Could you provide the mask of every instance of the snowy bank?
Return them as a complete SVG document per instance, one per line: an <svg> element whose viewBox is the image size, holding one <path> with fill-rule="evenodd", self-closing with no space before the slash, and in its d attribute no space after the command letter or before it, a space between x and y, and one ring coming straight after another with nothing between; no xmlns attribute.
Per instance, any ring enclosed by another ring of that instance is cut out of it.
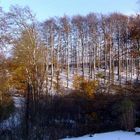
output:
<svg viewBox="0 0 140 140"><path fill-rule="evenodd" d="M135 135L135 132L131 132L119 131L115 131L113 132L101 133L92 135L92 137L89 136L91 135L82 136L84 137L74 138L68 138L62 140L69 140L67 139L72 140L140 140L140 135Z"/></svg>

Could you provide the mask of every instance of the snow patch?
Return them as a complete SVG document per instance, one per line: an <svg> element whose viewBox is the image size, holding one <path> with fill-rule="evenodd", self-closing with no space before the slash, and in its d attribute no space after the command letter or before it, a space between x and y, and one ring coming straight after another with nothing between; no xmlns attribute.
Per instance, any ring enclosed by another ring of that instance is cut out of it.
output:
<svg viewBox="0 0 140 140"><path fill-rule="evenodd" d="M62 140L69 140L67 139L72 140L140 140L140 135L136 135L135 132L118 131L114 131L114 132L101 133L97 134L93 134L92 137L90 135L82 136L84 137L74 138L68 138Z"/></svg>

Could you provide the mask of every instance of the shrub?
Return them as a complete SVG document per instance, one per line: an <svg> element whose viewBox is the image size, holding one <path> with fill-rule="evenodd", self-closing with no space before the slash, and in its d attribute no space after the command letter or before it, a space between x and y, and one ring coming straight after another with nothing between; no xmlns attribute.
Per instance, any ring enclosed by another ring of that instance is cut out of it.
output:
<svg viewBox="0 0 140 140"><path fill-rule="evenodd" d="M102 72L100 72L96 74L96 77L99 78L104 79L105 78L105 74Z"/></svg>
<svg viewBox="0 0 140 140"><path fill-rule="evenodd" d="M76 74L75 76L74 74L73 81L73 88L76 90L80 90L81 87L80 87L82 83L84 80L84 78L83 77Z"/></svg>
<svg viewBox="0 0 140 140"><path fill-rule="evenodd" d="M98 81L94 80L87 80L81 76L76 75L74 76L73 85L74 89L84 91L82 92L86 93L86 95L90 97L94 97L96 89L98 85Z"/></svg>
<svg viewBox="0 0 140 140"><path fill-rule="evenodd" d="M9 116L14 110L14 104L11 96L6 93L3 93L2 96L2 100L0 100L0 121L4 120L5 119L8 117L9 117Z"/></svg>
<svg viewBox="0 0 140 140"><path fill-rule="evenodd" d="M123 129L128 130L128 131L133 130L134 126L135 119L134 114L134 103L129 99L125 99L121 102L120 107L120 114L121 112L120 117L121 125Z"/></svg>
<svg viewBox="0 0 140 140"><path fill-rule="evenodd" d="M57 69L55 77L55 81L53 82L54 90L56 90L56 92L60 92L61 86L60 77L60 73Z"/></svg>

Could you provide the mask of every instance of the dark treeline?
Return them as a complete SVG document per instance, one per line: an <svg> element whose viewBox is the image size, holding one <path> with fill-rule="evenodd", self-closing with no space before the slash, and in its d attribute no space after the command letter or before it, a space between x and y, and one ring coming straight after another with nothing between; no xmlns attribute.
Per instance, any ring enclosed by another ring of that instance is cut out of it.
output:
<svg viewBox="0 0 140 140"><path fill-rule="evenodd" d="M42 140L42 139L47 140L56 140L61 138L70 137L76 137L81 136L87 134L91 134L102 132L119 130L132 131L135 126L140 126L140 98L139 93L137 94L135 93L126 95L120 92L120 94L106 96L102 94L100 95L96 95L96 98L86 98L88 97L79 92L74 92L70 94L65 96L55 96L46 98L42 97L38 102L35 109L31 103L28 108L28 115L27 110L23 110L20 124L13 129L8 128L4 130L0 130L0 137L2 140L9 139L19 140L26 139L33 140L37 139Z"/></svg>

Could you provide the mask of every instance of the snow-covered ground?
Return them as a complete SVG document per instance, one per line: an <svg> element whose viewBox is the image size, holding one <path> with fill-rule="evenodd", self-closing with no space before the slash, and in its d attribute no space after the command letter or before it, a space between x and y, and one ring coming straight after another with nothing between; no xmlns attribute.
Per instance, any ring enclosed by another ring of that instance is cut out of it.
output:
<svg viewBox="0 0 140 140"><path fill-rule="evenodd" d="M137 77L136 73L136 71L135 69L133 74L131 74L128 72L126 76L126 72L124 69L121 73L120 71L121 80L121 84L125 84L126 82L126 78L127 80L127 81L131 81L131 79L134 83L134 79L135 81ZM61 74L60 72L60 79L62 83L62 84L65 88L67 85L67 76L66 72L62 72ZM70 89L73 89L73 81L74 75L77 74L72 72L74 71L70 71L68 81L68 85ZM120 81L118 81L117 69L114 69L114 83L117 85L119 85ZM105 70L103 69L99 69L97 70L96 68L96 70L92 72L96 75L99 73L104 73ZM84 76L87 80L89 77L89 73L87 68L85 68ZM106 76L110 77L109 76L109 71L107 68L106 72ZM78 71L78 75L82 75L82 71ZM101 83L102 79L104 82L104 79L98 78L96 79L100 80Z"/></svg>
<svg viewBox="0 0 140 140"><path fill-rule="evenodd" d="M9 129L11 129L19 125L20 124L21 114L22 109L21 109L25 102L25 99L22 97L14 97L13 95L13 99L15 107L15 112L10 115L10 117L0 123L0 130Z"/></svg>
<svg viewBox="0 0 140 140"><path fill-rule="evenodd" d="M134 133L136 132L131 132L119 131L115 131L113 132L101 133L92 135L92 137L89 136L91 135L82 136L84 137L74 138L68 138L62 140L140 140L140 135L136 134Z"/></svg>
<svg viewBox="0 0 140 140"><path fill-rule="evenodd" d="M84 68L84 78L88 80L89 79L92 80L97 80L99 81L100 85L104 87L104 86L108 87L110 83L108 82L109 78L109 68L108 70L107 68L105 73L105 69L100 68L96 69L91 73L93 73L92 78L92 79L91 78L90 76L89 78L89 70L88 68ZM81 75L82 77L82 71L80 68L78 71L74 70L71 70L69 73L67 78L67 72L65 71L60 72L59 78L59 82L60 82L62 88L67 89L72 90L74 89L73 84L74 77L76 74L80 76ZM114 83L115 85L119 85L121 84L122 86L128 84L132 82L133 83L135 82L137 78L136 69L133 70L133 73L127 72L126 74L126 70L121 71L120 74L120 80L118 80L118 72L117 68L115 68L113 74L114 72ZM51 87L49 92L53 95L58 94L56 90L52 88ZM106 78L107 79L101 78L97 76L99 74L104 75ZM56 81L56 77L55 74L52 80L54 84L55 83L58 81ZM49 78L48 88L49 88L51 84L50 85L51 81L51 74ZM67 84L68 82L68 86L67 88ZM113 95L113 92L112 93Z"/></svg>

